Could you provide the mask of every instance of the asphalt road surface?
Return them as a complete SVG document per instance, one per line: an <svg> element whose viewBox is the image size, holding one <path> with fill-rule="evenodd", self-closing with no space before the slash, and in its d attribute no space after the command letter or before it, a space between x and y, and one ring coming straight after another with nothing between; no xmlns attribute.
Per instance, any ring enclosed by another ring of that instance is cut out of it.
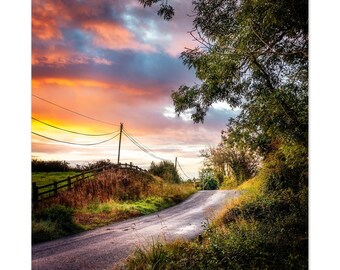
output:
<svg viewBox="0 0 340 270"><path fill-rule="evenodd" d="M47 270L61 269L66 270L84 270L91 269L100 270L117 268L136 246L141 245L146 245L152 241L157 239L169 241L179 238L186 239L191 239L199 235L204 229L203 224L214 215L219 208L233 198L237 197L240 193L236 191L216 190L218 191L199 191L183 202L175 206L156 213L116 223L90 231L52 241L34 245L32 247L32 269Z"/></svg>

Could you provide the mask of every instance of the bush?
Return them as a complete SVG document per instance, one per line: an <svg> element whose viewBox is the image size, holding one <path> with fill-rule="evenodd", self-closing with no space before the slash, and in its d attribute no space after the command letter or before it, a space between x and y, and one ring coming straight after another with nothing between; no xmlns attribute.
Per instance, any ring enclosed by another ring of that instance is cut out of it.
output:
<svg viewBox="0 0 340 270"><path fill-rule="evenodd" d="M300 269L308 269L308 186L302 186L295 190L296 185L290 185L299 181L299 173L292 179L284 179L284 186L290 187L278 189L268 189L268 177L275 177L275 173L279 172L286 177L291 174L285 174L286 166L277 166L274 172L272 164L283 164L279 163L266 164L258 176L243 184L244 195L225 209L207 228L202 238L193 242L177 242L168 244L154 245L149 249L138 249L139 254L130 256L127 264L128 270L133 265L139 265L138 269L196 269ZM156 258L154 254L162 254L162 268L155 264ZM282 179L271 179L278 182Z"/></svg>
<svg viewBox="0 0 340 270"><path fill-rule="evenodd" d="M70 170L69 163L65 161L47 161L35 159L32 159L31 165L32 167L32 172L63 172L68 171Z"/></svg>
<svg viewBox="0 0 340 270"><path fill-rule="evenodd" d="M206 190L214 190L218 189L219 186L217 181L214 179L210 179L206 181L204 188Z"/></svg>
<svg viewBox="0 0 340 270"><path fill-rule="evenodd" d="M54 239L71 234L82 231L82 228L74 222L73 217L73 210L62 205L54 205L47 208L41 210L34 214L34 217L32 225L32 239L33 243Z"/></svg>
<svg viewBox="0 0 340 270"><path fill-rule="evenodd" d="M209 226L203 236L203 242L196 241L192 242L177 242L168 244L154 243L148 248L139 248L128 260L128 269L181 269L185 270L210 269L308 269L308 237L307 233L308 221L306 203L306 191L296 195L290 191L286 191L281 194L267 198L263 195L250 199L245 199L225 213L224 223L217 226Z"/></svg>
<svg viewBox="0 0 340 270"><path fill-rule="evenodd" d="M166 181L170 183L180 183L181 181L180 177L173 163L168 161L162 161L158 164L155 164L153 161L151 164L149 170L150 173L156 176L158 176L162 178Z"/></svg>

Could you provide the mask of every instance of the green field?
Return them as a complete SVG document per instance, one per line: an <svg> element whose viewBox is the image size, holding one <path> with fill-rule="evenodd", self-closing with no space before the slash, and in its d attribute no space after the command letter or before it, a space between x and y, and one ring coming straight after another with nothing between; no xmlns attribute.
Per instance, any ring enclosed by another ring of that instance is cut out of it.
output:
<svg viewBox="0 0 340 270"><path fill-rule="evenodd" d="M70 171L66 172L33 172L32 175L32 182L36 182L37 184L37 186L41 186L53 183L53 181L58 181L66 179L67 177L71 177L81 173L80 172Z"/></svg>

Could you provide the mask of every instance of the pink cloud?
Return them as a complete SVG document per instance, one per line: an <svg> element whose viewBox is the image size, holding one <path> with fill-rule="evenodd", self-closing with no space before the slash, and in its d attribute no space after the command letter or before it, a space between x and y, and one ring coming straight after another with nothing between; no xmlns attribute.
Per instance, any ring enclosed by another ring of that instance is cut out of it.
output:
<svg viewBox="0 0 340 270"><path fill-rule="evenodd" d="M115 50L119 50L128 49L141 51L152 52L156 50L149 45L143 44L136 40L134 34L124 27L116 23L108 22L102 22L85 22L83 25L83 29L91 32L95 34L94 41L94 45L103 48Z"/></svg>
<svg viewBox="0 0 340 270"><path fill-rule="evenodd" d="M32 65L38 65L57 66L59 67L74 64L88 64L92 62L96 64L107 65L111 65L114 63L107 59L99 57L95 57L89 56L83 53L76 52L75 49L64 47L51 45L44 49L32 49Z"/></svg>

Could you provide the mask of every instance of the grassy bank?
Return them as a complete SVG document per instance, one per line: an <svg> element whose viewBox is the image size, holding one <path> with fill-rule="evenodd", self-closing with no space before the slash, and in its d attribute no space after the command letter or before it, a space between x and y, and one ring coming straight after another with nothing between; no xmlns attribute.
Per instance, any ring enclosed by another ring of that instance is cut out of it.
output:
<svg viewBox="0 0 340 270"><path fill-rule="evenodd" d="M73 171L68 171L64 172L32 172L32 182L36 182L38 186L41 186L53 183L53 181L58 181L66 179L67 177L71 177L76 175L80 173L79 172Z"/></svg>
<svg viewBox="0 0 340 270"><path fill-rule="evenodd" d="M308 193L307 188L301 188L297 191L287 188L274 191L268 191L268 180L271 174L265 169L257 176L238 187L244 191L243 195L224 208L219 214L217 218L211 221L202 238L191 242L183 241L178 241L171 243L156 242L146 247L140 247L127 259L126 269L240 269L308 269Z"/></svg>
<svg viewBox="0 0 340 270"><path fill-rule="evenodd" d="M59 238L64 236L99 227L108 224L112 222L124 220L128 218L149 214L171 206L187 198L196 191L193 185L183 183L179 184L169 183L160 178L138 172L123 170L115 172L106 172L97 176L84 184L80 185L69 191L62 191L58 196L45 201L33 209L32 218L32 242L37 243Z"/></svg>

